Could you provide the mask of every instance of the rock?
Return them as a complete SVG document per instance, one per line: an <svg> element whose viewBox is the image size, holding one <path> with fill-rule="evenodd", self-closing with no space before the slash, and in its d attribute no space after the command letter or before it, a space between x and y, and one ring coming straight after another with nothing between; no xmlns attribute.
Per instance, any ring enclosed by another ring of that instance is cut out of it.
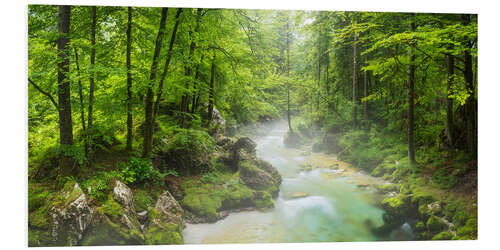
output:
<svg viewBox="0 0 500 250"><path fill-rule="evenodd" d="M83 234L90 224L93 216L93 211L89 206L85 195L79 186L76 182L71 182L66 184L61 195L63 199L62 204L56 204L49 210L49 214L52 224L51 235L54 245L61 246L72 246L77 244L82 238Z"/></svg>
<svg viewBox="0 0 500 250"><path fill-rule="evenodd" d="M147 210L137 213L137 218L141 225L145 225L148 224L149 220L148 213L148 211Z"/></svg>
<svg viewBox="0 0 500 250"><path fill-rule="evenodd" d="M226 125L226 121L223 117L218 109L214 107L213 109L212 116L212 124L213 124L218 128L223 130L224 129Z"/></svg>
<svg viewBox="0 0 500 250"><path fill-rule="evenodd" d="M182 236L183 222L183 218L184 212L180 205L168 191L166 191L161 194L156 203L155 208L150 210L149 215L149 219L150 223L145 234L146 244L160 245L171 244L182 244L183 242Z"/></svg>
<svg viewBox="0 0 500 250"><path fill-rule="evenodd" d="M281 177L275 168L269 163L259 159L258 161L243 161L240 165L240 178L246 185L252 189L261 191L265 191L272 195L272 197L276 197L278 193L281 182Z"/></svg>
<svg viewBox="0 0 500 250"><path fill-rule="evenodd" d="M95 245L138 245L144 243L144 236L142 231L142 227L138 219L135 211L133 194L129 187L117 180L114 184L113 191L108 198L104 205L97 210L91 225L85 235L82 241L82 245L90 246Z"/></svg>
<svg viewBox="0 0 500 250"><path fill-rule="evenodd" d="M357 187L360 188L367 188L371 186L368 184L358 184Z"/></svg>
<svg viewBox="0 0 500 250"><path fill-rule="evenodd" d="M252 154L256 152L255 149L257 145L256 144L254 141L247 137L241 137L243 138L239 138L233 145L233 151L237 151L241 149L244 150L249 153Z"/></svg>
<svg viewBox="0 0 500 250"><path fill-rule="evenodd" d="M441 213L442 211L440 202L436 201L428 204L423 204L419 206L419 212L423 215L441 215Z"/></svg>
<svg viewBox="0 0 500 250"><path fill-rule="evenodd" d="M307 197L308 195L307 193L303 192L296 192L298 193L294 193L292 196L292 198L300 198Z"/></svg>
<svg viewBox="0 0 500 250"><path fill-rule="evenodd" d="M130 188L121 182L117 180L116 179L115 184L115 185L113 189L113 198L124 208L129 212L135 211L134 204L134 200L132 192Z"/></svg>

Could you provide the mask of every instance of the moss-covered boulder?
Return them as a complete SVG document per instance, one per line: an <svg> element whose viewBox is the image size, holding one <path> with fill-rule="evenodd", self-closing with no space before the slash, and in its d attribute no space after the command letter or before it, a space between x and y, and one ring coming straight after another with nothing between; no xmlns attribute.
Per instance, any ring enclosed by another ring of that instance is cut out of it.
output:
<svg viewBox="0 0 500 250"><path fill-rule="evenodd" d="M165 191L158 199L154 209L150 209L148 213L150 222L146 231L145 232L145 238L146 244L158 245L173 244L182 244L183 242L182 234L183 224L183 218L184 212L180 205L168 191Z"/></svg>
<svg viewBox="0 0 500 250"><path fill-rule="evenodd" d="M77 183L73 181L66 183L63 189L56 197L48 211L51 221L50 223L51 241L48 245L63 246L70 246L77 245L82 238L83 234L91 222L93 215L93 210L89 207L87 199L85 195Z"/></svg>
<svg viewBox="0 0 500 250"><path fill-rule="evenodd" d="M91 245L137 245L144 244L144 238L141 226L137 218L134 205L134 198L132 192L129 187L119 181L115 181L113 191L103 205L97 209L91 224L82 241L82 245L90 246Z"/></svg>
<svg viewBox="0 0 500 250"><path fill-rule="evenodd" d="M477 233L478 229L477 222L477 218L471 218L469 219L468 219L464 226L460 227L457 229L457 233L455 237L452 238L455 240L472 240L477 239Z"/></svg>
<svg viewBox="0 0 500 250"><path fill-rule="evenodd" d="M426 226L429 231L433 233L436 233L444 230L448 228L447 224L441 219L439 217L432 215L427 221Z"/></svg>
<svg viewBox="0 0 500 250"><path fill-rule="evenodd" d="M279 190L279 186L281 182L281 177L271 165L264 161L254 162L246 161L241 163L240 170L240 177L243 182L249 187L255 190L262 191L266 191L274 197L278 194Z"/></svg>
<svg viewBox="0 0 500 250"><path fill-rule="evenodd" d="M442 231L444 232L441 232L437 234L433 237L432 236L432 240L451 240L453 236L450 232L446 231Z"/></svg>

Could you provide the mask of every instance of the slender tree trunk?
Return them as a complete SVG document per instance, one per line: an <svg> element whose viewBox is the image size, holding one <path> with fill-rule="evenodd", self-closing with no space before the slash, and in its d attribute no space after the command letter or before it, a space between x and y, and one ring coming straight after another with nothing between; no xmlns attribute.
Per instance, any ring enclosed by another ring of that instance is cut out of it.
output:
<svg viewBox="0 0 500 250"><path fill-rule="evenodd" d="M290 27L289 24L290 20L288 18L286 27L287 29L286 38L286 42L287 62L287 70L286 68L287 77L287 117L290 134L294 134L293 133L291 122L290 100L290 84L289 80L290 72L290 39L289 35L290 31Z"/></svg>
<svg viewBox="0 0 500 250"><path fill-rule="evenodd" d="M194 113L196 109L197 100L200 93L200 90L198 90L196 94L195 92L192 96L191 113ZM200 64L202 63L203 59L204 56L202 54L200 61L201 62L197 64L195 73L195 77L193 85L194 89L196 90L197 87L196 84L199 78L199 72Z"/></svg>
<svg viewBox="0 0 500 250"><path fill-rule="evenodd" d="M410 62L409 66L408 89L408 125L407 129L408 145L408 158L410 166L415 163L415 159L414 136L414 95L415 73L415 55L412 47L410 45L409 52ZM411 19L409 26L410 33L415 31L415 23ZM409 17L412 19L414 17Z"/></svg>
<svg viewBox="0 0 500 250"><path fill-rule="evenodd" d="M466 130L467 152L471 153L476 156L477 152L477 103L475 99L475 92L473 71L473 67L472 56L470 50L473 46L472 41L466 41L467 48L464 52L464 76L467 90L470 94L469 98L467 98L465 105ZM462 17L464 25L469 25L471 21L471 14L463 14Z"/></svg>
<svg viewBox="0 0 500 250"><path fill-rule="evenodd" d="M356 129L358 127L357 112L359 97L358 99L358 95L359 77L358 79L359 72L359 68L358 47L358 36L357 32L354 32L353 45L353 125Z"/></svg>
<svg viewBox="0 0 500 250"><path fill-rule="evenodd" d="M90 84L89 89L89 97L88 118L88 126L89 130L92 126L93 120L93 106L94 98L95 76L95 53L96 37L95 39L96 33L96 6L92 6L92 16L91 37L91 51L90 55L91 67L91 72L89 80Z"/></svg>
<svg viewBox="0 0 500 250"><path fill-rule="evenodd" d="M215 62L216 54L214 50L214 54L212 59L211 68L210 82L209 91L209 96L208 115L208 124L210 124L212 120L214 105L215 92L214 88L215 74Z"/></svg>
<svg viewBox="0 0 500 250"><path fill-rule="evenodd" d="M126 151L132 151L133 131L132 106L132 89L131 91L132 86L131 65L131 43L132 38L131 34L132 26L132 14L133 10L132 7L128 7L128 18L127 29L126 33L127 33L126 56L127 78L127 134Z"/></svg>
<svg viewBox="0 0 500 250"><path fill-rule="evenodd" d="M319 111L320 101L321 80L321 44L320 42L321 34L318 30L318 35L317 48L318 52L317 59L317 89L316 94L317 92L316 103L316 112L318 112Z"/></svg>
<svg viewBox="0 0 500 250"><path fill-rule="evenodd" d="M179 124L182 128L184 121L185 117L185 113L188 111L189 99L189 93L188 95L187 93L182 95L180 109L181 115ZM185 74L188 78L192 76L191 60L193 57L194 51L196 47L196 44L194 39L193 39L190 44L190 48L188 56L189 63L185 65ZM198 33L199 29L202 8L197 8L196 24L194 32L194 33ZM190 89L189 88L191 82L190 80L186 82L186 89ZM192 31L188 34L192 37Z"/></svg>
<svg viewBox="0 0 500 250"><path fill-rule="evenodd" d="M72 119L70 93L70 84L68 76L69 72L69 55L70 51L68 49L70 25L71 6L64 5L59 6L58 21L58 31L59 35L57 48L58 66L58 107L60 135L60 142L63 152L60 157L60 176L68 176L72 174L73 166L74 162L72 158L64 153L64 148L73 145Z"/></svg>
<svg viewBox="0 0 500 250"><path fill-rule="evenodd" d="M143 153L143 158L150 157L152 149L153 139L153 130L154 126L153 117L153 99L154 95L153 90L157 77L158 66L159 60L159 56L161 51L165 29L166 21L168 12L168 8L162 8L161 20L160 21L158 33L156 39L154 52L147 92L145 99L145 119L144 130Z"/></svg>
<svg viewBox="0 0 500 250"><path fill-rule="evenodd" d="M451 92L451 88L454 82L454 56L450 54L448 56L447 54L448 64L448 77L447 84L446 105L446 126L445 130L449 145L453 146L454 144L453 131L453 100L450 96Z"/></svg>
<svg viewBox="0 0 500 250"><path fill-rule="evenodd" d="M160 79L156 100L154 105L153 122L154 123L158 114L160 103L162 99L163 87L165 78L168 73L168 70L170 63L172 55L173 46L175 42L177 30L179 25L180 19L179 20L180 15L182 12L182 8L178 8L175 18L176 21L174 25L169 44L167 55L164 66L163 72Z"/></svg>
<svg viewBox="0 0 500 250"><path fill-rule="evenodd" d="M96 42L95 38L96 34L96 6L92 6L92 14L91 37L91 52L90 57L91 65L91 69L89 83L90 81L89 90L89 96L88 117L88 121L87 119L88 124L87 128L89 129L89 133L87 133L87 139L86 144L92 144L92 137L93 115L94 94L95 76L95 46ZM90 145L87 156L89 161L91 160L92 156L92 149L91 145Z"/></svg>
<svg viewBox="0 0 500 250"><path fill-rule="evenodd" d="M368 95L368 71L365 70L364 73L364 79L363 77L364 83L364 87L363 96L365 99ZM363 103L363 117L366 121L367 119L367 114L368 110L367 103L366 99ZM368 63L366 62L368 61L366 55L365 57L365 67Z"/></svg>
<svg viewBox="0 0 500 250"><path fill-rule="evenodd" d="M83 93L83 89L80 76L80 71L78 55L77 50L78 49L74 48L75 59L76 69L77 69L78 87L79 100L81 117L82 132L85 134L86 129L85 116L84 100ZM86 140L84 144L85 155L88 159L88 144Z"/></svg>

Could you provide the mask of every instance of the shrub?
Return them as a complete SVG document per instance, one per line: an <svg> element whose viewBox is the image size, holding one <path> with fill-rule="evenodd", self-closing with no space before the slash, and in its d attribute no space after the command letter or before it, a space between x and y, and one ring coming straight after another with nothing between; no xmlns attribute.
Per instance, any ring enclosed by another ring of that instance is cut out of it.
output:
<svg viewBox="0 0 500 250"><path fill-rule="evenodd" d="M126 184L131 183L141 183L150 178L151 174L153 170L152 160L148 158L139 158L131 157L130 161L125 164L122 162L120 163L121 175L122 179Z"/></svg>
<svg viewBox="0 0 500 250"><path fill-rule="evenodd" d="M147 191L143 190L137 190L134 195L134 205L137 212L138 210L138 212L146 210L153 205L153 198L149 195Z"/></svg>
<svg viewBox="0 0 500 250"><path fill-rule="evenodd" d="M442 168L435 172L432 178L432 181L437 184L438 184L441 189L448 189L452 188L458 183L458 179L457 176L452 173L451 173L445 169Z"/></svg>

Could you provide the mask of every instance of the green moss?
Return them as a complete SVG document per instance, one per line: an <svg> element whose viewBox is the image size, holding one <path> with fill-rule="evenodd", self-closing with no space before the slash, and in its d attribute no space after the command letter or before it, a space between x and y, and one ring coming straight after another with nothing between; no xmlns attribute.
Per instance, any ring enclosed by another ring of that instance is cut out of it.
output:
<svg viewBox="0 0 500 250"><path fill-rule="evenodd" d="M464 226L458 228L456 237L452 238L454 239L461 240L472 240L477 239L477 219L475 218L470 218L472 219L468 219Z"/></svg>
<svg viewBox="0 0 500 250"><path fill-rule="evenodd" d="M258 191L255 196L255 200L254 201L256 206L260 208L274 207L274 201L269 193L265 191Z"/></svg>
<svg viewBox="0 0 500 250"><path fill-rule="evenodd" d="M182 231L181 226L173 224L167 224L162 227L159 227L155 225L151 225L148 230L145 234L146 244L151 245L155 245L178 244L183 244Z"/></svg>
<svg viewBox="0 0 500 250"><path fill-rule="evenodd" d="M434 233L442 231L446 229L447 229L447 225L439 218L436 216L432 215L428 220L426 224L427 228L429 231Z"/></svg>
<svg viewBox="0 0 500 250"><path fill-rule="evenodd" d="M138 245L144 243L144 237L140 231L133 229L130 230L124 226L114 222L100 209L95 212L97 212L101 218L100 222L98 224L94 224L85 235L81 243L84 246L91 246L114 245Z"/></svg>
<svg viewBox="0 0 500 250"><path fill-rule="evenodd" d="M28 211L31 212L45 205L46 201L50 199L51 197L50 192L41 185L39 184L29 184L28 187Z"/></svg>
<svg viewBox="0 0 500 250"><path fill-rule="evenodd" d="M134 204L136 211L141 212L139 211L144 211L146 210L153 205L153 198L149 195L147 191L143 190L137 190L134 195Z"/></svg>
<svg viewBox="0 0 500 250"><path fill-rule="evenodd" d="M107 201L103 204L102 209L103 213L109 216L114 219L117 219L123 215L123 209L120 204L116 202L113 198L111 194L110 194Z"/></svg>
<svg viewBox="0 0 500 250"><path fill-rule="evenodd" d="M415 226L415 230L421 232L425 230L426 228L426 226L424 222L420 221L418 222L417 222Z"/></svg>
<svg viewBox="0 0 500 250"><path fill-rule="evenodd" d="M452 234L447 231L442 231L444 232L441 232L436 235L431 239L433 240L451 240L453 236Z"/></svg>
<svg viewBox="0 0 500 250"><path fill-rule="evenodd" d="M181 203L184 206L190 211L200 216L206 217L212 219L219 217L217 211L221 206L222 204L219 196L211 196L207 194L201 194L189 193L185 194L184 198Z"/></svg>

